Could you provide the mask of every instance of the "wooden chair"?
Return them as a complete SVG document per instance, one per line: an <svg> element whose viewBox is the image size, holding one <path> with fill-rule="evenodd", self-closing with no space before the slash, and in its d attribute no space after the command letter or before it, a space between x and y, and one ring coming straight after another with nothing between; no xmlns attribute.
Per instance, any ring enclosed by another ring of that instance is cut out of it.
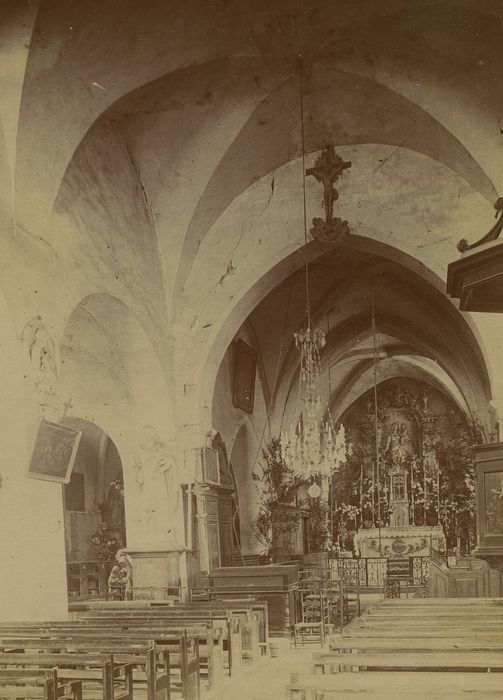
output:
<svg viewBox="0 0 503 700"><path fill-rule="evenodd" d="M50 671L39 669L25 669L0 669L0 697L15 700L20 698L42 700L82 700L82 681L62 681L58 676L57 668Z"/></svg>
<svg viewBox="0 0 503 700"><path fill-rule="evenodd" d="M300 614L301 619L293 624L293 634L292 641L295 647L301 644L314 643L324 646L326 637L327 627L329 623L328 614L327 599L325 594L322 589L322 580L318 578L312 577L299 581L298 591Z"/></svg>

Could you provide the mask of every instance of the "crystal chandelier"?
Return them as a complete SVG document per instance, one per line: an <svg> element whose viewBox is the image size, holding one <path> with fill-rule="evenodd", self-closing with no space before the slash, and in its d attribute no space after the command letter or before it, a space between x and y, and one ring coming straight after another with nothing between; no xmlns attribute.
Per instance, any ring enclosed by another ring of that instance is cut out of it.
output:
<svg viewBox="0 0 503 700"><path fill-rule="evenodd" d="M346 443L344 426L342 424L336 434L329 411L325 420L321 415L321 403L319 387L320 375L320 352L326 344L325 333L319 329L313 329L309 323L306 329L294 334L296 347L300 352L300 366L298 392L298 420L295 426L282 432L281 437L281 445L283 458L292 472L306 480L327 479L346 461Z"/></svg>

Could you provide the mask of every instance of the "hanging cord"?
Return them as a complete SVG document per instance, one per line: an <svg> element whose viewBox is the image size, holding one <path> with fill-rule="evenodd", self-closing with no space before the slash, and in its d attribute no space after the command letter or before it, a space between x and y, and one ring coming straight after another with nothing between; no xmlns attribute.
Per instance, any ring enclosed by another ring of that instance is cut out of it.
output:
<svg viewBox="0 0 503 700"><path fill-rule="evenodd" d="M381 555L381 503L380 480L379 449L378 405L377 390L377 361L378 357L377 352L375 315L374 296L374 291L371 287L372 328L373 344L373 362L374 384L374 402L375 424L375 453L376 455L375 462L377 485L377 501L379 544L379 551Z"/></svg>
<svg viewBox="0 0 503 700"><path fill-rule="evenodd" d="M306 160L305 138L304 115L304 96L303 63L303 42L301 37L299 37L300 50L299 55L299 92L300 108L301 130L301 151L303 194L303 216L304 238L304 258L305 280L307 329L311 329L310 293L309 282L309 262L307 250L308 238L307 215L305 166ZM284 342L292 295L292 283L289 289L288 303L283 326L281 346L276 367L271 397L274 396L279 376L280 364L283 353ZM252 472L257 465L264 438L267 425L270 424L270 414L271 406L269 406L267 412L267 417L259 439L259 443L256 455L253 464Z"/></svg>
<svg viewBox="0 0 503 700"><path fill-rule="evenodd" d="M330 533L329 540L330 544L333 544L334 523L333 518L334 516L333 475L332 463L330 463L330 484L329 493L330 501L329 505L330 509ZM332 431L332 438L333 436L333 426L330 408L331 396L331 359L329 350L327 347L328 363L328 397L327 404L328 424L329 422L328 430ZM330 335L330 314L333 309L330 309L327 313L327 344L328 346Z"/></svg>
<svg viewBox="0 0 503 700"><path fill-rule="evenodd" d="M309 265L307 249L308 242L307 223L306 185L306 180L305 173L306 169L305 164L306 159L305 138L304 113L304 91L303 68L303 56L301 52L299 56L299 86L301 129L302 168L303 198L303 216L304 238L305 272L306 302L307 328L311 328L310 300L309 277Z"/></svg>

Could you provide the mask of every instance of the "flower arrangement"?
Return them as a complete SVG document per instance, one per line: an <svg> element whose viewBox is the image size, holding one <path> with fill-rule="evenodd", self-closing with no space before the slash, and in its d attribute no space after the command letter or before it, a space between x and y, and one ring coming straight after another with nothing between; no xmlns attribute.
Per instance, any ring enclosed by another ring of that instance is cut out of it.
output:
<svg viewBox="0 0 503 700"><path fill-rule="evenodd" d="M106 535L103 531L95 534L90 538L90 542L94 545L97 558L102 561L110 561L114 559L117 552L120 547L120 543L113 537Z"/></svg>
<svg viewBox="0 0 503 700"><path fill-rule="evenodd" d="M115 490L120 492L121 496L124 496L124 487L123 483L120 479L111 480L109 485L111 490Z"/></svg>
<svg viewBox="0 0 503 700"><path fill-rule="evenodd" d="M259 506L259 512L253 526L253 531L257 539L264 548L264 556L272 558L278 538L284 533L291 531L298 525L299 515L293 513L283 506L289 506L295 502L297 490L303 481L286 463L283 457L280 439L275 437L262 449L262 460L258 466L258 470L252 473L252 478L256 483L260 499Z"/></svg>

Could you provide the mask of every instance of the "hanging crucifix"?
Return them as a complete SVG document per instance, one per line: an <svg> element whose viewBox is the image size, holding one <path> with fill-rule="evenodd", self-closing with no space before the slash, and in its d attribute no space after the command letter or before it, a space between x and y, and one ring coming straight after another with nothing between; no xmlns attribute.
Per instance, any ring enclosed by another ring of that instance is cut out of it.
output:
<svg viewBox="0 0 503 700"><path fill-rule="evenodd" d="M317 158L314 167L306 169L306 176L313 176L323 186L324 194L325 222L316 216L313 220L313 227L310 232L316 240L333 241L338 237L349 233L349 223L338 218L333 219L333 207L339 196L335 184L342 175L345 170L351 167L351 162L343 160L335 151L334 144L325 146Z"/></svg>

